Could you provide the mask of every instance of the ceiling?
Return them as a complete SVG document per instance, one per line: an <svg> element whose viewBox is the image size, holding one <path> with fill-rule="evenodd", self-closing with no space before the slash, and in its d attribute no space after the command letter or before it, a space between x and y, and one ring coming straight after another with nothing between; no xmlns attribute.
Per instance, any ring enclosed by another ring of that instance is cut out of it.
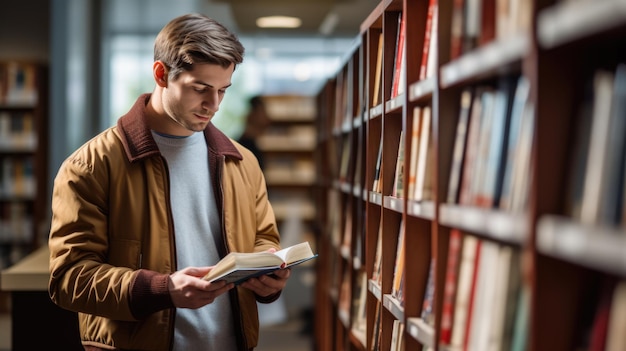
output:
<svg viewBox="0 0 626 351"><path fill-rule="evenodd" d="M291 36L310 36L353 37L358 35L361 24L381 0L206 0L209 4L224 4L228 6L238 32L242 35L268 35ZM300 18L302 22L301 27L294 29L261 29L256 26L256 19L263 16L270 16L272 15L291 16Z"/></svg>
<svg viewBox="0 0 626 351"><path fill-rule="evenodd" d="M151 54L153 36L170 20L175 16L191 12L203 13L217 20L238 35L246 49L245 65L254 69L254 75L246 73L246 84L257 84L251 89L270 94L289 93L312 94L316 93L329 75L334 74L339 64L350 52L358 40L361 25L381 0L175 0L110 0L105 2L109 14L106 21L108 35L146 35L151 36L142 47L134 44L133 48L143 47L147 56ZM261 16L284 15L299 17L302 21L301 28L285 29L264 29L256 27L256 19Z"/></svg>

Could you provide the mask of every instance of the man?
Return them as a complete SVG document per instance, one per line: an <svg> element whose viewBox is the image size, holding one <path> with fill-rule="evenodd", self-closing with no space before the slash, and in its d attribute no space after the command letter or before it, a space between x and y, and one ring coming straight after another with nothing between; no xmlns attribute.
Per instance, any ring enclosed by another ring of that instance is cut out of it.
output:
<svg viewBox="0 0 626 351"><path fill-rule="evenodd" d="M152 93L140 96L134 106L111 127L82 146L66 159L56 175L52 199L52 219L50 237L50 297L61 307L78 312L81 339L86 350L252 350L258 342L258 318L256 302L269 303L278 298L290 274L288 269L276 271L274 275L251 279L237 287L223 282L210 283L202 278L220 258L230 251L247 252L279 249L279 235L262 173L253 154L218 131L211 122L228 87L235 68L243 59L244 48L235 36L220 24L206 16L192 14L175 18L163 28L155 40L153 72L155 87Z"/></svg>
<svg viewBox="0 0 626 351"><path fill-rule="evenodd" d="M237 141L248 149L254 153L259 162L261 169L264 169L264 156L257 144L257 140L263 133L271 123L271 120L267 113L264 102L261 96L255 95L249 99L249 103L250 109L246 118L246 124L241 136Z"/></svg>

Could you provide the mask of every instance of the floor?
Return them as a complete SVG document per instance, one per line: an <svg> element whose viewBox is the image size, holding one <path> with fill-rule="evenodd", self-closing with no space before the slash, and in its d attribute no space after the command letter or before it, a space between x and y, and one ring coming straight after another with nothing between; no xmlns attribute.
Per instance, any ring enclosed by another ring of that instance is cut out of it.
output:
<svg viewBox="0 0 626 351"><path fill-rule="evenodd" d="M11 350L11 320L9 314L0 314L0 351L7 351Z"/></svg>
<svg viewBox="0 0 626 351"><path fill-rule="evenodd" d="M291 319L286 322L274 325L261 326L259 344L255 351L313 351L313 341L312 330L308 327L312 321L308 321L301 318Z"/></svg>
<svg viewBox="0 0 626 351"><path fill-rule="evenodd" d="M302 316L298 316L291 318L284 322L275 324L265 325L261 327L259 344L255 351L313 351L313 342L312 331L310 327L312 319L304 313ZM10 315L4 314L0 314L0 351L11 351L11 326Z"/></svg>

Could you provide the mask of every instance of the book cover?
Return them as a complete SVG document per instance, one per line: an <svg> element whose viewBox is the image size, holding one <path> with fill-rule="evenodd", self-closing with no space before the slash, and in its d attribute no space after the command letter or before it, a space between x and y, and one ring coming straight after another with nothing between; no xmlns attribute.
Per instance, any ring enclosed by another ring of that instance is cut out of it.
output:
<svg viewBox="0 0 626 351"><path fill-rule="evenodd" d="M435 322L434 307L434 302L435 276L435 259L431 259L428 275L425 294L422 302L422 306L421 317L424 322L433 327Z"/></svg>
<svg viewBox="0 0 626 351"><path fill-rule="evenodd" d="M372 191L380 193L382 188L380 182L381 173L382 153L383 144L382 141L379 145L377 156L374 173L374 178L373 182Z"/></svg>
<svg viewBox="0 0 626 351"><path fill-rule="evenodd" d="M621 214L623 205L621 195L624 190L623 177L624 179L624 157L626 150L626 117L626 64L619 64L614 74L612 104L610 112L608 131L606 138L606 148L605 153L606 161L604 169L602 170L601 193L601 199L598 217L598 221L602 224L613 225L618 225L621 221Z"/></svg>
<svg viewBox="0 0 626 351"><path fill-rule="evenodd" d="M397 35L395 56L394 65L394 70L392 82L392 89L390 93L391 98L398 96L399 92L399 88L401 76L402 59L404 55L405 27L405 20L402 11L398 15L398 30Z"/></svg>
<svg viewBox="0 0 626 351"><path fill-rule="evenodd" d="M453 60L461 56L463 48L464 26L464 5L465 0L453 0L452 4L452 8L450 36L450 59Z"/></svg>
<svg viewBox="0 0 626 351"><path fill-rule="evenodd" d="M453 228L450 232L450 238L448 248L448 252L443 297L443 302L441 319L440 338L440 342L445 345L451 344L452 330L454 315L455 302L457 291L457 285L459 274L459 270L463 240L462 234L459 229Z"/></svg>
<svg viewBox="0 0 626 351"><path fill-rule="evenodd" d="M402 303L404 299L403 290L401 285L404 278L405 272L405 234L404 221L402 221L400 225L398 236L396 252L394 271L392 289L390 294Z"/></svg>
<svg viewBox="0 0 626 351"><path fill-rule="evenodd" d="M473 97L470 120L469 120L467 142L464 158L464 164L461 177L461 182L459 192L459 204L468 205L471 203L473 195L471 186L476 166L476 162L480 137L482 106L481 96L482 94L482 89L477 89Z"/></svg>
<svg viewBox="0 0 626 351"><path fill-rule="evenodd" d="M432 56L431 50L433 46L431 42L436 31L436 25L432 25L436 20L436 14L437 0L429 0L427 12L427 16L425 25L424 40L422 52L422 58L420 64L419 77L420 81L428 77L428 67L430 63Z"/></svg>
<svg viewBox="0 0 626 351"><path fill-rule="evenodd" d="M218 262L208 274L203 279L213 282L220 280L224 280L228 283L232 283L239 284L250 278L272 273L277 270L298 265L317 257L318 255L313 253L308 241L297 244L272 253L267 251L250 253L232 252L228 254Z"/></svg>
<svg viewBox="0 0 626 351"><path fill-rule="evenodd" d="M404 190L404 166L405 144L404 131L401 131L399 141L394 180L394 183L392 195L395 197L402 198Z"/></svg>
<svg viewBox="0 0 626 351"><path fill-rule="evenodd" d="M606 345L606 351L622 351L626 342L626 333L623 332L626 330L626 281L619 281L614 289L608 325Z"/></svg>
<svg viewBox="0 0 626 351"><path fill-rule="evenodd" d="M463 347L466 333L466 326L469 319L470 305L474 275L477 260L480 247L478 239L470 234L463 237L458 277L457 290L454 306L452 330L450 345L454 347Z"/></svg>
<svg viewBox="0 0 626 351"><path fill-rule="evenodd" d="M613 88L614 76L613 72L602 70L598 70L594 76L594 94L591 131L588 150L582 201L580 219L583 223L594 224L599 223L601 216L602 189L603 173L607 166L607 146L610 124L611 109L613 96Z"/></svg>
<svg viewBox="0 0 626 351"><path fill-rule="evenodd" d="M422 118L421 107L417 106L413 110L413 116L411 129L410 146L410 159L409 163L408 180L408 198L412 200L414 197L416 181L417 162L418 158L420 133L421 123Z"/></svg>
<svg viewBox="0 0 626 351"><path fill-rule="evenodd" d="M383 35L382 31L379 35L377 53L376 57L376 61L374 81L373 90L372 107L377 106L381 101L381 87L382 71L383 49Z"/></svg>
<svg viewBox="0 0 626 351"><path fill-rule="evenodd" d="M422 112L422 125L420 129L420 138L419 152L417 162L416 176L415 193L413 197L416 201L420 201L424 200L424 192L427 174L428 154L431 131L431 106L424 106Z"/></svg>
<svg viewBox="0 0 626 351"><path fill-rule="evenodd" d="M465 150L467 143L467 133L471 108L473 89L467 88L461 93L461 97L459 117L457 124L456 134L452 158L452 162L448 187L447 202L451 204L458 203L461 173L463 168Z"/></svg>
<svg viewBox="0 0 626 351"><path fill-rule="evenodd" d="M513 100L509 125L508 138L505 155L504 173L502 181L502 185L500 194L500 198L498 202L500 209L511 210L511 191L513 179L514 164L520 161L520 157L523 157L526 150L523 150L523 146L524 141L522 137L522 126L525 118L532 118L532 116L528 116L524 113L529 103L529 98L530 84L528 80L525 76L520 76L517 81L515 93Z"/></svg>

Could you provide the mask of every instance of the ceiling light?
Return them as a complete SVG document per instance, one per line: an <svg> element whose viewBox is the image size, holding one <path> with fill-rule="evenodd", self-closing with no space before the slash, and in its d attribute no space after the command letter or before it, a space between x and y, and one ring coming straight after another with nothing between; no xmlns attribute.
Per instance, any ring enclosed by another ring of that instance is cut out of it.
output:
<svg viewBox="0 0 626 351"><path fill-rule="evenodd" d="M319 28L319 32L324 35L330 35L335 29L340 20L339 15L335 12L330 12L324 19Z"/></svg>
<svg viewBox="0 0 626 351"><path fill-rule="evenodd" d="M268 16L264 17L261 17L256 20L256 25L261 28L297 28L301 26L301 19L296 17L284 16Z"/></svg>

